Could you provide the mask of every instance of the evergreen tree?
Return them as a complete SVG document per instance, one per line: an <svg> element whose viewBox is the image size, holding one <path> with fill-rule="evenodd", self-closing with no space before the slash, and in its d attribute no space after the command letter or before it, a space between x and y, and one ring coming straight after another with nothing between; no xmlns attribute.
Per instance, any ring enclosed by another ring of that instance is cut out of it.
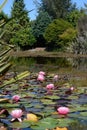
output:
<svg viewBox="0 0 87 130"><path fill-rule="evenodd" d="M34 20L33 29L33 33L35 37L37 40L36 46L40 46L38 47L43 46L41 47L45 46L45 42L46 42L43 35L44 35L44 33L46 29L49 24L50 22L51 24L51 20L52 21L50 16L49 16L47 12L41 11L38 16L37 15L35 22Z"/></svg>
<svg viewBox="0 0 87 130"><path fill-rule="evenodd" d="M25 26L30 23L29 22L28 12L25 8L24 0L15 0L13 4L12 11L11 12L11 16L14 20L15 19L16 22L22 26Z"/></svg>
<svg viewBox="0 0 87 130"><path fill-rule="evenodd" d="M0 20L5 20L3 21L8 22L9 19L7 15L2 11L1 13L0 11Z"/></svg>
<svg viewBox="0 0 87 130"><path fill-rule="evenodd" d="M48 13L52 18L53 16L53 19L61 18L65 18L67 15L69 13L76 8L76 5L74 4L72 4L71 0L41 0L41 5L40 3L39 11L42 10L47 11L45 12L49 12Z"/></svg>
<svg viewBox="0 0 87 130"><path fill-rule="evenodd" d="M27 45L27 48L32 46L34 44L35 40L34 36L33 36L31 27L30 22L28 15L28 11L25 9L25 5L23 0L14 0L14 1L11 13L11 18L12 20L8 22L4 29L5 29L5 33L3 39L4 37L4 40L10 44L11 42L11 44L15 44L16 46L22 48L20 49L25 49Z"/></svg>

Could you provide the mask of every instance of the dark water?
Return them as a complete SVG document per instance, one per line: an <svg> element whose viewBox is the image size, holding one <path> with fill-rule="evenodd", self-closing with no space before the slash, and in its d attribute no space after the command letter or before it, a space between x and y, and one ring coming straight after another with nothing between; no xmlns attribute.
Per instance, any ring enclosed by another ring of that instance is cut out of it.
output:
<svg viewBox="0 0 87 130"><path fill-rule="evenodd" d="M69 58L59 57L55 58L51 57L53 58L49 57L48 58L46 57L37 57L31 58L25 57L21 58L21 57L19 58L12 58L12 62L17 66L16 70L18 68L19 71L23 71L21 69L23 66L23 69L29 69L29 70L38 72L38 70L45 69L43 70L50 71L54 71L54 72L58 70L58 69L65 68L69 69L70 68L75 69L81 71L85 71L83 72L87 71L87 58ZM37 71L36 69L37 66Z"/></svg>

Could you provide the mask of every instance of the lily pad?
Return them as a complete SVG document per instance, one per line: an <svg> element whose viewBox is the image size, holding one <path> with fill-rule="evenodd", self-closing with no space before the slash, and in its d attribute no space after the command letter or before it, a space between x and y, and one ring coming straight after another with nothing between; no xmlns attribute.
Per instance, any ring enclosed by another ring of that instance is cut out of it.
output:
<svg viewBox="0 0 87 130"><path fill-rule="evenodd" d="M66 127L70 125L70 123L75 122L75 120L74 119L66 118L60 118L62 119L57 119L59 123L58 124L59 127Z"/></svg>
<svg viewBox="0 0 87 130"><path fill-rule="evenodd" d="M30 127L35 130L45 130L46 128L50 129L54 129L53 128L58 126L58 120L54 119L50 117L46 117L48 118L45 118L38 122L36 125Z"/></svg>
<svg viewBox="0 0 87 130"><path fill-rule="evenodd" d="M4 103L5 102L9 102L9 99L7 98L0 98L0 103L3 102Z"/></svg>
<svg viewBox="0 0 87 130"><path fill-rule="evenodd" d="M30 126L32 124L29 124L28 120L27 122L25 121L23 122L12 122L10 126L12 128L26 128Z"/></svg>
<svg viewBox="0 0 87 130"><path fill-rule="evenodd" d="M82 116L85 116L87 119L87 112L80 112L81 117Z"/></svg>

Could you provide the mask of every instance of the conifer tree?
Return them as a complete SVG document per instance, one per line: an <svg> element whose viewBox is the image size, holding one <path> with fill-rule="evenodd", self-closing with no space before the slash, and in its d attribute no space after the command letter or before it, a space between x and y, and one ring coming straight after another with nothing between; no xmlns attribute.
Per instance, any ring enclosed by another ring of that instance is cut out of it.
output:
<svg viewBox="0 0 87 130"><path fill-rule="evenodd" d="M38 12L41 10L48 12L48 14L52 17L54 18L52 19L63 18L64 19L67 15L69 13L76 8L76 5L71 3L73 2L70 0L41 0L41 3L39 7L39 11Z"/></svg>
<svg viewBox="0 0 87 130"><path fill-rule="evenodd" d="M4 40L10 44L11 42L11 44L15 44L17 47L22 49L29 48L34 44L35 40L35 39L32 33L32 29L30 24L30 20L28 16L28 12L25 8L24 0L14 0L13 6L11 12L11 17L12 21L11 19L10 21L5 27L5 33L3 39L4 37Z"/></svg>

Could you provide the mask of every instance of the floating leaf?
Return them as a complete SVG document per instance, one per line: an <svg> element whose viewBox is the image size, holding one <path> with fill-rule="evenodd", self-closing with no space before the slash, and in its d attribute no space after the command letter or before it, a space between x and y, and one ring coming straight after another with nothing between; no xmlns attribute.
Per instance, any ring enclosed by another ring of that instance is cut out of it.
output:
<svg viewBox="0 0 87 130"><path fill-rule="evenodd" d="M45 99L41 99L41 102L44 104L54 104L56 103L51 100Z"/></svg>
<svg viewBox="0 0 87 130"><path fill-rule="evenodd" d="M87 112L80 112L80 115L83 116L87 117Z"/></svg>
<svg viewBox="0 0 87 130"><path fill-rule="evenodd" d="M10 128L26 128L30 126L29 122L24 122L26 121L22 122L12 122L10 126Z"/></svg>
<svg viewBox="0 0 87 130"><path fill-rule="evenodd" d="M58 120L54 119L50 117L46 117L48 118L45 118L38 122L35 126L31 126L31 128L33 128L35 130L45 130L46 128L51 129L56 128L54 127L58 126Z"/></svg>
<svg viewBox="0 0 87 130"><path fill-rule="evenodd" d="M62 119L57 119L59 123L58 126L61 127L66 127L70 125L70 123L75 122L73 119L65 118L60 118Z"/></svg>
<svg viewBox="0 0 87 130"><path fill-rule="evenodd" d="M9 99L7 98L0 98L0 103L3 102L4 103L5 102L9 102Z"/></svg>
<svg viewBox="0 0 87 130"><path fill-rule="evenodd" d="M26 120L34 122L37 122L38 120L38 118L35 114L29 113L26 115Z"/></svg>

